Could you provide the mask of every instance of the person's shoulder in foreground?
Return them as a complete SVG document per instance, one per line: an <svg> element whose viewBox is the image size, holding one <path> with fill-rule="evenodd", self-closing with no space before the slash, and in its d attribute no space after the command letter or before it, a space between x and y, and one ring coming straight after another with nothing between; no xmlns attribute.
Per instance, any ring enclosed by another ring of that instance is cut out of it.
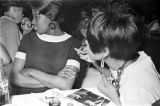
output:
<svg viewBox="0 0 160 106"><path fill-rule="evenodd" d="M122 75L120 93L121 93L120 97L122 104L133 105L146 105L144 106L150 105L160 98L160 78L150 57L143 52L139 52L139 58L133 63L127 67L126 68L124 71L123 75Z"/></svg>

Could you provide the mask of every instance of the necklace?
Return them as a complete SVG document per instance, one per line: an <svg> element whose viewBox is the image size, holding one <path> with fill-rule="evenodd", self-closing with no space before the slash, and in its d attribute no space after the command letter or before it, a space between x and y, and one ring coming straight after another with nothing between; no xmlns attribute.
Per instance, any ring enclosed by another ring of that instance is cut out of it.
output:
<svg viewBox="0 0 160 106"><path fill-rule="evenodd" d="M119 90L120 86L119 82L120 84L121 75L123 74L124 70L124 66L125 66L127 62L125 61L123 65L119 68L118 68L117 72L117 76L118 77L114 78L112 73L111 75L111 80L112 78L111 82L112 84L116 89L119 97L120 95Z"/></svg>

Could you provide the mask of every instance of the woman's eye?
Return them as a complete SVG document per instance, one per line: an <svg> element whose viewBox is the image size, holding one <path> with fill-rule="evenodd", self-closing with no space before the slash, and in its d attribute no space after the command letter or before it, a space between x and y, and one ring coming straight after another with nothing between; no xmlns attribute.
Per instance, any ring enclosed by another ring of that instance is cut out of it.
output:
<svg viewBox="0 0 160 106"><path fill-rule="evenodd" d="M39 15L35 15L35 19L38 19Z"/></svg>

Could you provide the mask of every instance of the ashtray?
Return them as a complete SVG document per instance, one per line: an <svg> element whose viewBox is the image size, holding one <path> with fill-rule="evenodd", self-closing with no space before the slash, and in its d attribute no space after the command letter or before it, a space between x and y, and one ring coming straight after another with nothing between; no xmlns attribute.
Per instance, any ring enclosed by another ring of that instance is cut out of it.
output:
<svg viewBox="0 0 160 106"><path fill-rule="evenodd" d="M60 100L56 97L48 97L46 96L45 98L49 105L50 106L60 106L61 104Z"/></svg>

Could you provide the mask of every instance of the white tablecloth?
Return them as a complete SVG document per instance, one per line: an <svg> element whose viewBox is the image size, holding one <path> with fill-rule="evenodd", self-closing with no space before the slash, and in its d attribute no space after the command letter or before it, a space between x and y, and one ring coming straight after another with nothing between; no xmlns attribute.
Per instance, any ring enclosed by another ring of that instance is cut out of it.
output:
<svg viewBox="0 0 160 106"><path fill-rule="evenodd" d="M49 106L47 102L45 100L45 96L53 95L53 91L54 92L57 92L55 93L54 94L54 95L58 95L59 96L61 100L60 99L61 103L61 106L67 106L68 103L71 103L75 105L73 106L84 106L84 105L78 102L67 98L62 98L65 97L70 94L71 94L77 90L78 89L72 90L67 90L63 91L56 89L52 89L45 92L41 93L35 93L20 95L16 95L11 98L11 103L13 104L5 105L3 106ZM96 89L98 88L84 88L90 91L103 97L108 98L105 96ZM111 102L106 106L113 106L115 105Z"/></svg>

